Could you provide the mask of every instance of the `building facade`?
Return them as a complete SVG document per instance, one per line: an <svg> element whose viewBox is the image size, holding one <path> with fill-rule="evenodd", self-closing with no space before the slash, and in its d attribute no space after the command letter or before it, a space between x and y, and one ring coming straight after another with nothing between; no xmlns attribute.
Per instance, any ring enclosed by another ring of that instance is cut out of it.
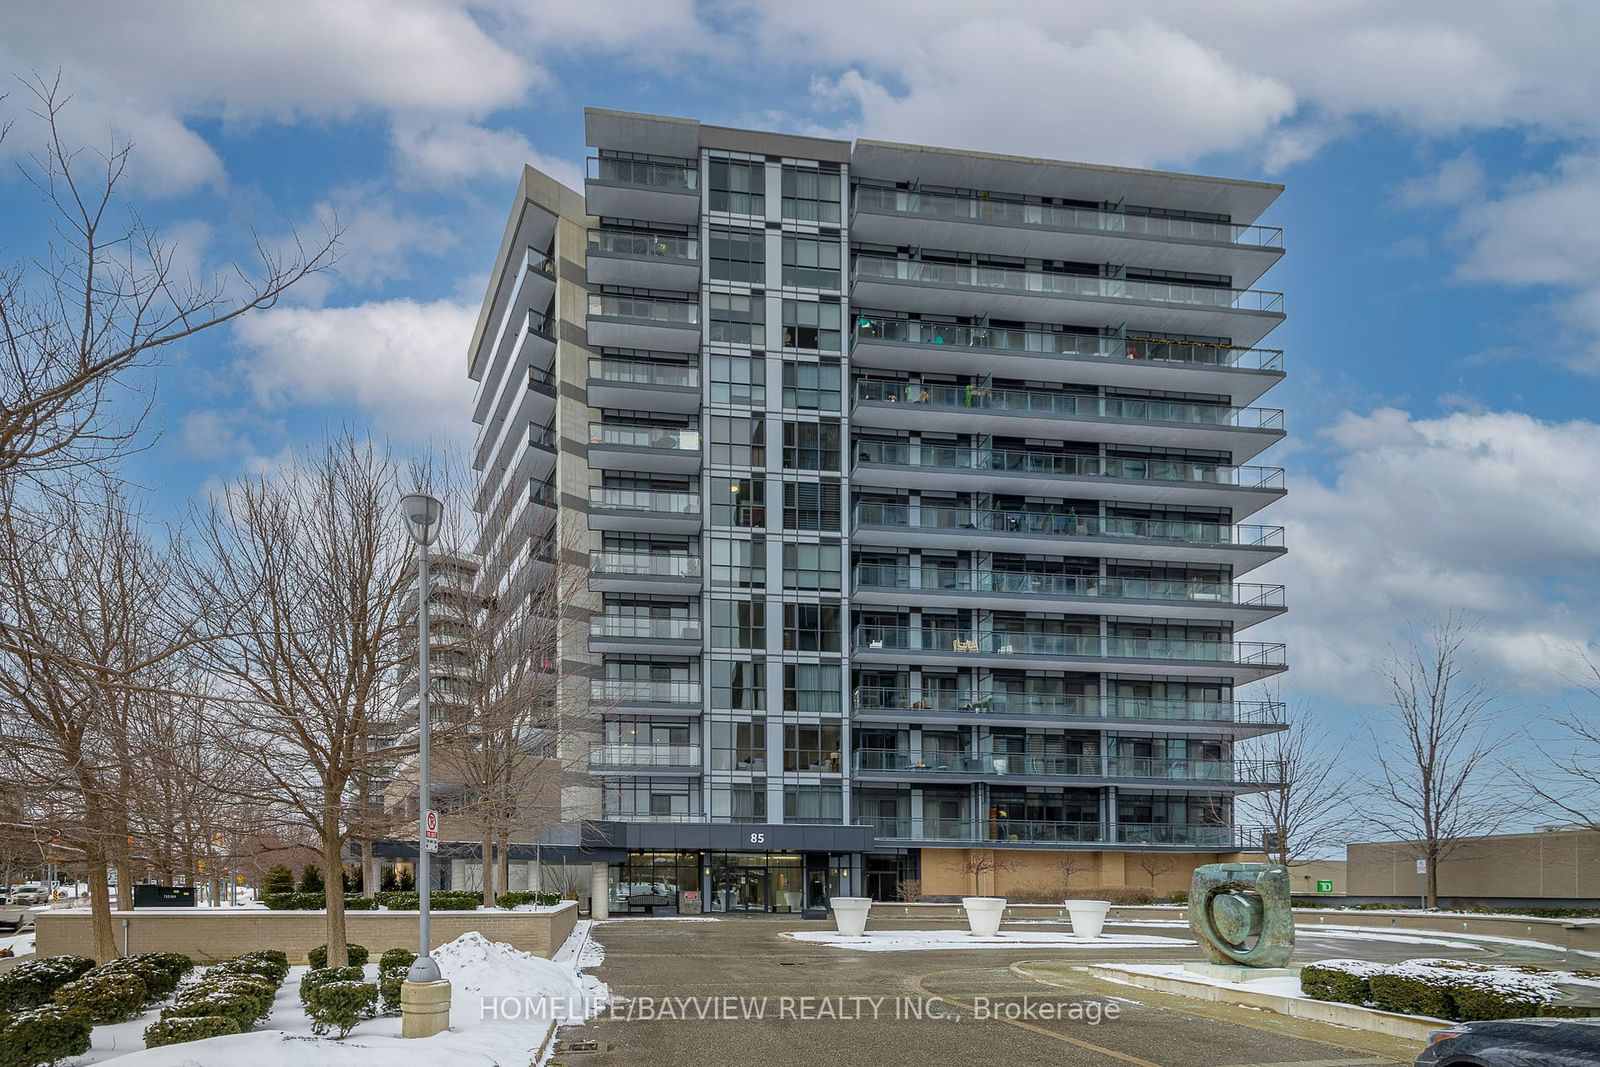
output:
<svg viewBox="0 0 1600 1067"><path fill-rule="evenodd" d="M608 828L610 900L713 910L800 911L846 891L891 898L912 880L927 894L963 894L1085 871L1073 884L1153 885L1183 863L1239 851L1235 797L1273 785L1276 769L1234 753L1236 742L1283 727L1283 707L1240 689L1285 669L1284 647L1237 636L1284 611L1283 588L1237 580L1284 552L1282 531L1253 518L1284 493L1282 471L1255 461L1284 435L1283 413L1256 404L1283 377L1282 354L1260 345L1283 318L1282 295L1253 288L1282 255L1281 231L1254 224L1281 186L869 141L844 142L711 126L688 120L588 110L587 138L594 151L582 195L526 169L471 348L482 510L495 516L484 549L486 591L515 597L520 575L573 562L588 570L559 669L588 682L561 742L586 757L563 798L563 815Z"/></svg>

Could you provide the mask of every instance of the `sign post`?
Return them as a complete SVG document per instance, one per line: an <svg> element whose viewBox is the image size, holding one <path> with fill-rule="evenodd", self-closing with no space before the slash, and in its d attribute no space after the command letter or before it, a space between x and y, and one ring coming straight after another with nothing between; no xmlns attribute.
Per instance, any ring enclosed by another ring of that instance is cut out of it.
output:
<svg viewBox="0 0 1600 1067"><path fill-rule="evenodd" d="M1420 858L1416 860L1416 872L1423 879L1420 896L1422 909L1427 910L1427 883L1426 879L1428 867L1428 860L1425 858Z"/></svg>

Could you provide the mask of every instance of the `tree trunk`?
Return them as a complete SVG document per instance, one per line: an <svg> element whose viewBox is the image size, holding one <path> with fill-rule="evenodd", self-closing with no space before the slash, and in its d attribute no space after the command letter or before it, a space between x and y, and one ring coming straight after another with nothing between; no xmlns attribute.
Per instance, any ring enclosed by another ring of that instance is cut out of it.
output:
<svg viewBox="0 0 1600 1067"><path fill-rule="evenodd" d="M324 889L327 920L327 967L344 967L348 965L342 872L342 838L339 825L339 815L336 800L331 800L326 804L320 836L323 856Z"/></svg>
<svg viewBox="0 0 1600 1067"><path fill-rule="evenodd" d="M497 865L497 884L500 893L509 892L509 831L503 827L499 835Z"/></svg>
<svg viewBox="0 0 1600 1067"><path fill-rule="evenodd" d="M95 846L85 851L89 858L87 876L92 915L93 953L98 963L105 963L120 955L115 938L110 911L110 898L107 880L107 865L99 847Z"/></svg>
<svg viewBox="0 0 1600 1067"><path fill-rule="evenodd" d="M488 820L484 819L480 848L480 864L482 899L483 906L492 907L495 899L494 884L494 861L493 856L494 836Z"/></svg>

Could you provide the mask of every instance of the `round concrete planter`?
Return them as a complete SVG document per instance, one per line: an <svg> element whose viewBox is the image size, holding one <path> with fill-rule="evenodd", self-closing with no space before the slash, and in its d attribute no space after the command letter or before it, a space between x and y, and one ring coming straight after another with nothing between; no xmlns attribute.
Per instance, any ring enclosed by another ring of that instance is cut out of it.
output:
<svg viewBox="0 0 1600 1067"><path fill-rule="evenodd" d="M1111 906L1111 902L1095 900L1068 900L1064 903L1070 917L1073 937L1083 940L1093 940L1101 935L1106 917Z"/></svg>
<svg viewBox="0 0 1600 1067"><path fill-rule="evenodd" d="M834 915L837 931L840 935L850 937L859 937L863 936L872 902L871 898L841 897L832 897L830 902Z"/></svg>
<svg viewBox="0 0 1600 1067"><path fill-rule="evenodd" d="M801 893L792 891L783 891L782 895L784 900L785 905L791 913L798 913L801 909Z"/></svg>
<svg viewBox="0 0 1600 1067"><path fill-rule="evenodd" d="M1005 898L993 897L963 897L962 903L966 913L971 935L981 937L997 937L1002 916L1007 902Z"/></svg>

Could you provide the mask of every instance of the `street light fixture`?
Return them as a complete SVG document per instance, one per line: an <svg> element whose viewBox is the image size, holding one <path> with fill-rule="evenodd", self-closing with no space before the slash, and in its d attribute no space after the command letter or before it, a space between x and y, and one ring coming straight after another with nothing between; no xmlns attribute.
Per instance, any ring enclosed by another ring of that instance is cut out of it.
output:
<svg viewBox="0 0 1600 1067"><path fill-rule="evenodd" d="M429 892L431 883L428 844L430 731L429 718L429 667L428 570L429 548L437 538L442 523L443 504L434 497L419 492L402 497L401 508L408 532L418 547L418 639L419 671L418 682L419 802L417 886L419 899L419 954L409 969L406 980L415 983L440 982L442 975L436 961L431 957L429 933L430 905Z"/></svg>

